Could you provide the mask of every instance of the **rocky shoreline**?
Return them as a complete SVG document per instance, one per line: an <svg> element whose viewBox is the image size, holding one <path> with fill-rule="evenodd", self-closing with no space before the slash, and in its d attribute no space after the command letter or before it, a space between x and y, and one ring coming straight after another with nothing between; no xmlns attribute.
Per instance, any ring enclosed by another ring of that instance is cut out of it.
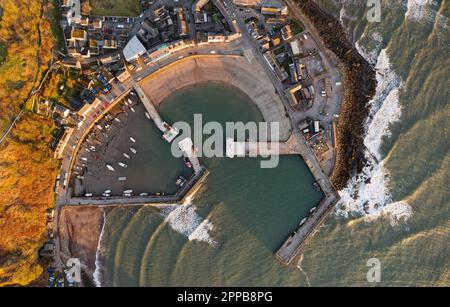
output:
<svg viewBox="0 0 450 307"><path fill-rule="evenodd" d="M331 15L324 11L312 0L304 0L300 1L295 1L297 5L314 26L325 46L327 48L333 52L340 62L340 69L342 73L345 91L341 109L340 118L336 126L336 165L331 179L337 190L342 190L354 174L361 171L366 161L364 155L365 147L364 143L365 125L369 112L369 107L368 103L375 94L377 83L375 70L359 53L348 37L347 33L339 22Z"/></svg>

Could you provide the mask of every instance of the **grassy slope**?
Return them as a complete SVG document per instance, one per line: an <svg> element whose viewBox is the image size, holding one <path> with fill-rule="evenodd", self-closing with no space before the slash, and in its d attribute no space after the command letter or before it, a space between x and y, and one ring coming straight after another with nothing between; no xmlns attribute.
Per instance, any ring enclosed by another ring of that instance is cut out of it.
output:
<svg viewBox="0 0 450 307"><path fill-rule="evenodd" d="M53 127L51 123L32 114L26 113L18 123L5 143L0 146L0 286L14 284L27 284L37 278L44 271L37 261L37 251L45 236L45 209L53 205L53 196L52 189L54 177L56 173L56 162L52 160L48 145ZM8 50L6 60L0 67L0 132L4 131L27 98L36 80L39 80L51 57L51 49L53 45L51 26L42 15L43 9L41 0L0 0L0 4L4 10L3 18L0 24L0 37L7 41Z"/></svg>
<svg viewBox="0 0 450 307"><path fill-rule="evenodd" d="M92 9L91 14L95 15L108 16L137 16L141 14L140 4L140 0L90 0L90 5Z"/></svg>

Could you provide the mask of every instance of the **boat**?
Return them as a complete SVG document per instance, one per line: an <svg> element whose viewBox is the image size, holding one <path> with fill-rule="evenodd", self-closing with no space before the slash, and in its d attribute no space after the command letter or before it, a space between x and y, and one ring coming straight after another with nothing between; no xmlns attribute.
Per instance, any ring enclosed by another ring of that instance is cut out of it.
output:
<svg viewBox="0 0 450 307"><path fill-rule="evenodd" d="M111 190L107 190L103 193L106 194L110 194L113 192Z"/></svg>
<svg viewBox="0 0 450 307"><path fill-rule="evenodd" d="M130 107L130 110L134 113L136 113L135 109L132 107Z"/></svg>
<svg viewBox="0 0 450 307"><path fill-rule="evenodd" d="M305 218L303 219L302 219L301 223L300 221L300 226L303 226L307 220L309 218Z"/></svg>
<svg viewBox="0 0 450 307"><path fill-rule="evenodd" d="M113 171L114 173L115 169L110 165L106 165L106 166L109 171Z"/></svg>
<svg viewBox="0 0 450 307"><path fill-rule="evenodd" d="M131 105L134 103L129 99L127 99L128 104Z"/></svg>
<svg viewBox="0 0 450 307"><path fill-rule="evenodd" d="M186 167L190 168L194 167L193 166L189 159L188 158L184 158L184 162L186 166Z"/></svg>
<svg viewBox="0 0 450 307"><path fill-rule="evenodd" d="M120 123L121 122L120 119L116 118L114 118L115 121Z"/></svg>
<svg viewBox="0 0 450 307"><path fill-rule="evenodd" d="M149 113L147 112L145 112L146 117L149 119L151 119L151 117Z"/></svg>
<svg viewBox="0 0 450 307"><path fill-rule="evenodd" d="M102 194L103 197L111 197L111 194L107 193Z"/></svg>
<svg viewBox="0 0 450 307"><path fill-rule="evenodd" d="M86 162L88 161L88 159L84 157L83 157L80 159Z"/></svg>
<svg viewBox="0 0 450 307"><path fill-rule="evenodd" d="M133 141L131 142L136 143L136 140L132 137L130 137L130 141Z"/></svg>
<svg viewBox="0 0 450 307"><path fill-rule="evenodd" d="M140 196L142 197L146 197L150 194L146 193L141 193Z"/></svg>
<svg viewBox="0 0 450 307"><path fill-rule="evenodd" d="M128 166L125 164L121 162L120 162L117 164L123 168L127 168Z"/></svg>
<svg viewBox="0 0 450 307"><path fill-rule="evenodd" d="M123 156L128 159L132 159L131 158L127 153L123 153Z"/></svg>
<svg viewBox="0 0 450 307"><path fill-rule="evenodd" d="M310 211L310 213L311 213L315 212L316 208L317 207L313 207Z"/></svg>
<svg viewBox="0 0 450 307"><path fill-rule="evenodd" d="M127 177L119 177L118 180L121 181L127 181Z"/></svg>
<svg viewBox="0 0 450 307"><path fill-rule="evenodd" d="M91 197L94 195L91 193L87 193L86 192L85 197Z"/></svg>
<svg viewBox="0 0 450 307"><path fill-rule="evenodd" d="M185 185L186 181L187 181L184 177L180 176L176 182L177 186L182 187Z"/></svg>
<svg viewBox="0 0 450 307"><path fill-rule="evenodd" d="M135 148L131 147L130 146L130 151L134 154L138 153L137 152L137 150Z"/></svg>

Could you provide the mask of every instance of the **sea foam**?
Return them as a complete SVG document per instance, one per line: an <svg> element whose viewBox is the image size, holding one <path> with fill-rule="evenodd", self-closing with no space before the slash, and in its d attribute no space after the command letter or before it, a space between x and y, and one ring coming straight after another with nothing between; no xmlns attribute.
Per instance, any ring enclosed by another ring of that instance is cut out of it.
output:
<svg viewBox="0 0 450 307"><path fill-rule="evenodd" d="M101 232L99 238L98 245L96 253L95 266L96 266L95 270L93 274L93 280L96 287L102 287L103 285L103 271L104 273L103 265L103 261L105 250L104 245L105 247L104 240L104 235L106 220L106 213L104 210L103 215L103 223Z"/></svg>
<svg viewBox="0 0 450 307"><path fill-rule="evenodd" d="M377 78L378 83L376 93L370 103L371 109L366 125L366 136L364 142L367 149L365 153L365 157L368 162L361 172L352 178L346 188L339 192L341 196L341 200L337 207L337 214L344 216L354 215L362 216L368 221L373 221L383 216L388 216L392 226L396 226L401 222L407 222L412 215L412 208L405 202L393 202L391 193L388 187L390 179L389 172L385 167L385 163L380 152L380 148L384 137L388 137L392 134L389 129L390 125L401 118L401 106L399 100L399 93L402 87L402 82L400 77L391 69L390 61L385 48L380 53L376 62Z"/></svg>
<svg viewBox="0 0 450 307"><path fill-rule="evenodd" d="M206 242L215 248L218 243L211 238L210 233L214 228L213 224L207 219L203 219L197 214L195 206L191 204L186 205L176 205L167 207L160 212L166 217L165 220L173 230L187 237L189 241L195 241Z"/></svg>

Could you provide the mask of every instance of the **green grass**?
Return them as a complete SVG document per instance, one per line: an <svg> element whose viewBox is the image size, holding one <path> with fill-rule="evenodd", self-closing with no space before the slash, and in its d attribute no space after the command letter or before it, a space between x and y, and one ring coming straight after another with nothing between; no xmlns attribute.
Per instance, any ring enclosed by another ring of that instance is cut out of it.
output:
<svg viewBox="0 0 450 307"><path fill-rule="evenodd" d="M51 26L53 35L56 39L58 48L63 51L65 51L65 41L63 32L59 22L60 18L60 10L59 1L57 0L53 0L52 3L53 7L52 9Z"/></svg>
<svg viewBox="0 0 450 307"><path fill-rule="evenodd" d="M7 55L7 47L5 43L1 42L0 43L0 65L4 63L6 59Z"/></svg>
<svg viewBox="0 0 450 307"><path fill-rule="evenodd" d="M141 14L140 1L138 0L90 0L90 4L92 8L91 14L99 16L138 16Z"/></svg>
<svg viewBox="0 0 450 307"><path fill-rule="evenodd" d="M303 26L299 24L300 23L294 20L293 21L292 19L291 24L293 35L296 35L304 31Z"/></svg>

